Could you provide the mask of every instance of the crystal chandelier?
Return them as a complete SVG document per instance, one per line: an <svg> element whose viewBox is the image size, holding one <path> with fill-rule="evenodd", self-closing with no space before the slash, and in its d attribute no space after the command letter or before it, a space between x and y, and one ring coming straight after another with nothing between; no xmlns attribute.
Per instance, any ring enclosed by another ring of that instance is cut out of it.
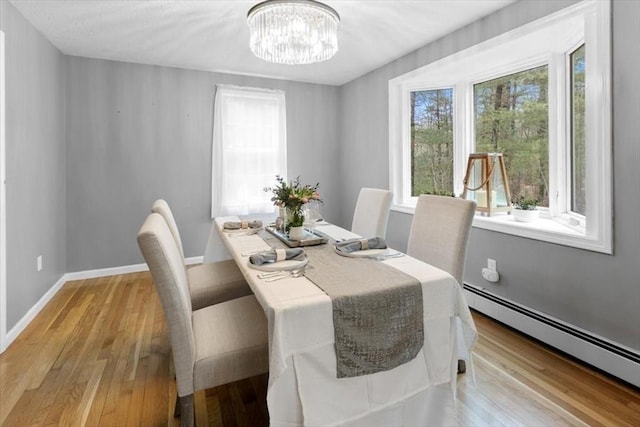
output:
<svg viewBox="0 0 640 427"><path fill-rule="evenodd" d="M257 57L267 61L282 64L308 64L327 60L333 56L338 49L337 34L338 25L340 20L338 13L330 7L317 1L309 0L268 0L258 4L249 10L247 19L250 31L250 49Z"/></svg>

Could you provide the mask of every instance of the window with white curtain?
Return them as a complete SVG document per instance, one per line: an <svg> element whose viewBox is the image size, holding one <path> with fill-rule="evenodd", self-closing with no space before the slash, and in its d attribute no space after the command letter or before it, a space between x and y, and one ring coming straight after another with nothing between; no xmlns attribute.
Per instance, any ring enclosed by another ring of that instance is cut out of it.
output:
<svg viewBox="0 0 640 427"><path fill-rule="evenodd" d="M286 116L285 95L283 91L223 85L217 85L214 106L213 144L212 157L212 217L228 215L240 215L272 213L275 209L270 199L271 193L265 193L264 188L272 183L277 175L286 176Z"/></svg>

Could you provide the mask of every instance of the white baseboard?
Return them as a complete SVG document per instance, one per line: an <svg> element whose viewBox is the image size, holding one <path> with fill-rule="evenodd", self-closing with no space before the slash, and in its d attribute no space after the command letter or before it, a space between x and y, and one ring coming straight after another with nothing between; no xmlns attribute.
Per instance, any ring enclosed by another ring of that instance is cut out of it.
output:
<svg viewBox="0 0 640 427"><path fill-rule="evenodd" d="M7 332L3 348L0 348L0 353L4 352L37 315L55 295L67 281L82 280L143 271L148 271L147 263L124 266L66 273L43 295L40 299L16 324L11 330ZM202 263L203 256L185 258L185 263L189 265Z"/></svg>
<svg viewBox="0 0 640 427"><path fill-rule="evenodd" d="M185 258L185 261L186 265L200 264L204 262L203 259L205 258L202 256L196 256L198 257L193 257Z"/></svg>
<svg viewBox="0 0 640 427"><path fill-rule="evenodd" d="M1 350L3 351L10 346L10 345L30 323L63 286L66 281L65 273L40 299L17 323L13 328L7 332L6 339L6 346Z"/></svg>
<svg viewBox="0 0 640 427"><path fill-rule="evenodd" d="M67 281L76 280L80 280L103 277L114 275L125 274L143 271L147 271L148 267L146 263L137 264L124 266L90 270L67 273L63 276ZM197 256L195 257L185 258L185 263L188 265L203 263L203 256Z"/></svg>
<svg viewBox="0 0 640 427"><path fill-rule="evenodd" d="M148 270L148 267L146 263L124 266L107 268L66 273L64 276L65 281L82 280L109 276L144 271Z"/></svg>
<svg viewBox="0 0 640 427"><path fill-rule="evenodd" d="M491 294L480 288L475 288L482 293L464 290L468 305L472 308L570 355L582 361L640 388L640 352L602 337L553 317L496 295ZM489 295L492 299L485 298L481 293ZM507 304L497 302L491 299L501 300ZM547 319L548 323L535 318ZM528 312L535 316L524 314ZM553 326L555 323L561 327Z"/></svg>

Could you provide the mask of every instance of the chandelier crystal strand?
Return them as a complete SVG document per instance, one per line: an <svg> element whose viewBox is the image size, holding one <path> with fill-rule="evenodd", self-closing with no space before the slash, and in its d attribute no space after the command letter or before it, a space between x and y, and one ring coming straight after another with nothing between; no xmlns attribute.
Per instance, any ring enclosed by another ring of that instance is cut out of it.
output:
<svg viewBox="0 0 640 427"><path fill-rule="evenodd" d="M310 0L270 0L258 4L251 9L248 14L248 23L250 30L250 48L256 56L267 61L282 64L308 64L324 61L332 57L338 49L337 32L339 21L339 16L333 9L319 2Z"/></svg>

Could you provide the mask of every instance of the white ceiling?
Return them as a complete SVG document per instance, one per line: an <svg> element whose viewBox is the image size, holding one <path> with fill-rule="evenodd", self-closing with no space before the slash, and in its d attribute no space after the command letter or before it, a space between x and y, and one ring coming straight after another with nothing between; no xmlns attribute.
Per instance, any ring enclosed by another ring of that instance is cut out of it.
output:
<svg viewBox="0 0 640 427"><path fill-rule="evenodd" d="M296 66L271 64L254 57L248 46L249 33L246 23L246 12L259 1L178 0L10 0L13 5L63 53L70 55L209 71L216 71L336 85L340 85L356 78L511 3L516 0L376 0L372 1L334 0L324 1L340 14L339 51L333 58L322 63Z"/></svg>

